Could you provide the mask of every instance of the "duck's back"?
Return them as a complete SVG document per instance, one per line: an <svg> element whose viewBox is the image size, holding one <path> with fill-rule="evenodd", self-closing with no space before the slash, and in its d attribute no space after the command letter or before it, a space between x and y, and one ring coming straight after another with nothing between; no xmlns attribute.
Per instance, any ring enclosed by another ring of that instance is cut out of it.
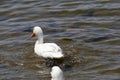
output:
<svg viewBox="0 0 120 80"><path fill-rule="evenodd" d="M46 43L42 44L39 44L35 46L35 53L39 55L40 56L42 56L48 58L59 58L63 57L62 51L60 47L56 44L54 43Z"/></svg>

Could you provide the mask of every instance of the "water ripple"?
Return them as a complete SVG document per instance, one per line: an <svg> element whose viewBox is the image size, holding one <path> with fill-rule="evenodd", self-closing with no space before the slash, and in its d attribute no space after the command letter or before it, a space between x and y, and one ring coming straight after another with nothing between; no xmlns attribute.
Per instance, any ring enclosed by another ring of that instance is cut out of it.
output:
<svg viewBox="0 0 120 80"><path fill-rule="evenodd" d="M110 0L81 0L77 1L69 0L42 0L41 1L37 0L21 0L23 1L17 0L2 0L0 4L1 9L0 12L0 29L1 33L0 34L1 38L0 39L0 71L1 71L0 75L0 79L7 80L19 79L26 80L50 80L50 75L49 73L51 68L45 65L46 60L35 55L33 50L34 46L35 39L31 39L30 36L31 35L33 26L39 26L43 29L45 42L56 42L62 48L65 55L64 62L60 65L64 72L65 76L67 80L95 80L119 80L120 67L119 62L120 64L120 45L120 30L119 26L120 16L120 12L119 7L120 9L119 1L115 0L116 1Z"/></svg>

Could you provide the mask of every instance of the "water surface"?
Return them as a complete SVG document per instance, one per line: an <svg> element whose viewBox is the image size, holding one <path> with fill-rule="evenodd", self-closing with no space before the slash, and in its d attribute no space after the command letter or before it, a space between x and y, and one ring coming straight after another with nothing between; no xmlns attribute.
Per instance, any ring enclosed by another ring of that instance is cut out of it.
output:
<svg viewBox="0 0 120 80"><path fill-rule="evenodd" d="M34 46L35 39L30 38L31 33L34 26L39 26L43 29L44 35L44 42L54 42L58 44L62 48L65 55L64 61L61 66L65 76L66 80L119 80L120 78L120 40L120 5L119 0L62 0L8 0L4 0L0 2L0 60L0 80L50 80L50 73L51 67L45 65L46 60L36 55L33 50Z"/></svg>

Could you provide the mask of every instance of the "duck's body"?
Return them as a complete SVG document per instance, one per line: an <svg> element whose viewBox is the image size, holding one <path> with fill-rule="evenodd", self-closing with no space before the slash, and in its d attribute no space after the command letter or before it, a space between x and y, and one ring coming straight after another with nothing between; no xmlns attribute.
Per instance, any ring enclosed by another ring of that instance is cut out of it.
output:
<svg viewBox="0 0 120 80"><path fill-rule="evenodd" d="M62 70L57 66L53 66L52 69L51 74L51 78L52 76L51 80L64 80L64 78Z"/></svg>
<svg viewBox="0 0 120 80"><path fill-rule="evenodd" d="M43 43L43 33L41 28L37 26L35 28L34 26L32 37L36 36L35 35L39 38L38 39L35 44L34 50L36 54L45 58L60 58L64 56L62 53L62 49L55 43Z"/></svg>
<svg viewBox="0 0 120 80"><path fill-rule="evenodd" d="M36 44L34 50L36 54L45 58L61 58L63 56L61 48L54 43L44 43L42 44Z"/></svg>

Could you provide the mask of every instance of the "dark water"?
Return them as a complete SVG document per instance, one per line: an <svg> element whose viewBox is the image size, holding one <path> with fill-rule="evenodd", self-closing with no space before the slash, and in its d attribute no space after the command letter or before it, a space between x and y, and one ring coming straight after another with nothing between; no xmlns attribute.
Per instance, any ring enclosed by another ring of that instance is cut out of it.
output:
<svg viewBox="0 0 120 80"><path fill-rule="evenodd" d="M33 51L35 39L31 39L30 37L32 30L33 26L41 26L44 32L45 36L45 42L55 42L60 45L63 50L65 57L64 61L62 64L67 66L62 67L66 80L120 80L120 0L1 0L0 5L0 80L50 80L50 70L52 69L44 64L46 60L37 56Z"/></svg>

